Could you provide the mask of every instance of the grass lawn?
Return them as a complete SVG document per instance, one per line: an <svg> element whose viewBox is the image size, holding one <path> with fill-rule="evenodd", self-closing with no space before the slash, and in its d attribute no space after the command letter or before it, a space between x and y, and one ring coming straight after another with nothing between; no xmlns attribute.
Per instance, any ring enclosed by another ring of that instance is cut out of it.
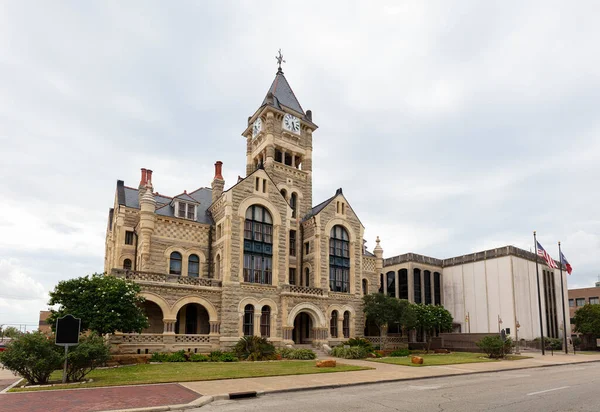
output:
<svg viewBox="0 0 600 412"><path fill-rule="evenodd" d="M586 355L600 355L600 351L580 351L578 350L574 353L577 355L581 354ZM572 351L570 351L569 354L572 354ZM546 350L547 353L550 351ZM559 352L557 351L556 351L554 352ZM561 353L562 355L562 352Z"/></svg>
<svg viewBox="0 0 600 412"><path fill-rule="evenodd" d="M479 353L459 352L455 352L450 354L427 354L417 355L423 357L424 361L423 365L413 364L411 361L411 357L388 357L376 359L369 359L369 361L399 365L419 367L426 366L446 365L472 363L489 362L499 362L499 360L491 359L487 358L485 354ZM506 360L516 360L530 358L526 356L509 355Z"/></svg>
<svg viewBox="0 0 600 412"><path fill-rule="evenodd" d="M258 377L326 373L366 370L370 368L347 365L338 363L335 368L317 368L314 361L281 361L259 362L239 362L225 363L221 362L209 363L196 363L192 362L178 363L144 364L116 368L98 369L93 371L85 378L94 380L88 383L73 385L58 385L50 387L14 388L10 392L56 389L68 389L90 387L177 382ZM62 371L55 371L51 377L51 382L60 382L62 378Z"/></svg>

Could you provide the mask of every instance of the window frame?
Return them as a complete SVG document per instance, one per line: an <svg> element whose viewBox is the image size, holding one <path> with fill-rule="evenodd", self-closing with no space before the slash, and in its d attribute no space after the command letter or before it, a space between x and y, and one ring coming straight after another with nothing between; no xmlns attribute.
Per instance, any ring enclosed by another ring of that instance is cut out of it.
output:
<svg viewBox="0 0 600 412"><path fill-rule="evenodd" d="M245 215L244 226L243 255L243 281L247 283L272 284L273 254L273 219L269 210L260 204L253 204L247 208Z"/></svg>
<svg viewBox="0 0 600 412"><path fill-rule="evenodd" d="M330 334L331 338L338 338L338 317L339 315L337 310L333 310L331 314L330 323Z"/></svg>
<svg viewBox="0 0 600 412"><path fill-rule="evenodd" d="M243 336L254 336L254 307L252 304L248 304L244 307L243 324Z"/></svg>
<svg viewBox="0 0 600 412"><path fill-rule="evenodd" d="M134 235L135 235L134 231L127 230L125 231L125 235L124 244L127 245L134 245Z"/></svg>
<svg viewBox="0 0 600 412"><path fill-rule="evenodd" d="M262 337L270 337L270 326L271 314L271 310L270 306L266 305L261 308L261 309L260 332ZM264 310L267 309L266 311Z"/></svg>
<svg viewBox="0 0 600 412"><path fill-rule="evenodd" d="M330 231L329 248L329 289L334 292L346 293L350 293L350 271L349 234L346 228L341 225L334 225Z"/></svg>
<svg viewBox="0 0 600 412"><path fill-rule="evenodd" d="M169 256L169 275L180 276L182 275L183 265L183 256L180 252L176 251L173 251ZM173 269L174 265L174 262L176 265L178 261L179 269L178 271ZM178 258L175 256L179 256Z"/></svg>
<svg viewBox="0 0 600 412"><path fill-rule="evenodd" d="M581 307L585 306L585 298L575 298L575 301L576 307ZM578 303L582 303L581 305Z"/></svg>
<svg viewBox="0 0 600 412"><path fill-rule="evenodd" d="M193 253L188 256L188 277L200 277L200 258L197 254ZM197 265L197 269L194 273L191 269L193 264ZM198 260L196 261L192 261L193 256L194 257Z"/></svg>
<svg viewBox="0 0 600 412"><path fill-rule="evenodd" d="M589 297L589 304L600 304L600 300L599 297L595 296L596 297Z"/></svg>

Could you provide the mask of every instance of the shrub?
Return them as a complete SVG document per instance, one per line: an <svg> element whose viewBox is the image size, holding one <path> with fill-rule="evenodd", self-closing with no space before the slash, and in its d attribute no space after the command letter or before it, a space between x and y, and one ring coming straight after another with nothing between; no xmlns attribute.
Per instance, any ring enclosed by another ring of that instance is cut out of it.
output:
<svg viewBox="0 0 600 412"><path fill-rule="evenodd" d="M235 362L239 361L239 359L234 353L230 352L223 352L218 359L218 362Z"/></svg>
<svg viewBox="0 0 600 412"><path fill-rule="evenodd" d="M184 351L180 349L180 351L175 352L168 355L166 361L169 362L185 362L188 360Z"/></svg>
<svg viewBox="0 0 600 412"><path fill-rule="evenodd" d="M369 352L366 348L358 346L351 347L347 348L343 346L337 346L332 349L330 354L335 357L343 358L348 359L363 359L369 356Z"/></svg>
<svg viewBox="0 0 600 412"><path fill-rule="evenodd" d="M207 362L211 359L207 356L202 354L192 354L189 356L189 360L192 362Z"/></svg>
<svg viewBox="0 0 600 412"><path fill-rule="evenodd" d="M410 350L406 349L399 349L392 352L391 352L389 356L394 357L405 357L410 355Z"/></svg>
<svg viewBox="0 0 600 412"><path fill-rule="evenodd" d="M244 336L239 340L234 349L237 356L242 360L257 361L275 359L275 347L263 337L253 336Z"/></svg>
<svg viewBox="0 0 600 412"><path fill-rule="evenodd" d="M150 360L150 362L167 362L168 360L169 354L164 353L154 352L151 357Z"/></svg>
<svg viewBox="0 0 600 412"><path fill-rule="evenodd" d="M347 345L353 347L357 346L366 348L370 352L374 350L374 348L370 341L367 340L363 338L351 338L341 344L342 345Z"/></svg>
<svg viewBox="0 0 600 412"><path fill-rule="evenodd" d="M94 333L87 336L81 336L77 346L69 348L67 367L67 380L71 382L80 381L90 372L98 367L106 363L110 357L110 349L102 337Z"/></svg>
<svg viewBox="0 0 600 412"><path fill-rule="evenodd" d="M21 335L13 339L7 346L7 350L0 353L0 361L5 368L17 373L23 377L31 384L46 384L52 372L62 367L64 359L63 348L55 345L53 338L38 332L34 332Z"/></svg>
<svg viewBox="0 0 600 412"><path fill-rule="evenodd" d="M575 337L572 339L572 343L575 347L579 348L582 342L581 338L577 337Z"/></svg>
<svg viewBox="0 0 600 412"><path fill-rule="evenodd" d="M481 349L487 354L489 358L503 358L504 356L512 351L512 340L509 336L503 341L500 336L487 336L476 342L477 346Z"/></svg>
<svg viewBox="0 0 600 412"><path fill-rule="evenodd" d="M209 360L212 362L218 362L221 357L223 354L224 353L218 350L216 351L214 351L210 352L209 356Z"/></svg>
<svg viewBox="0 0 600 412"><path fill-rule="evenodd" d="M296 349L285 348L277 350L277 353L280 354L283 359L298 360L311 360L316 359L316 353L309 349Z"/></svg>
<svg viewBox="0 0 600 412"><path fill-rule="evenodd" d="M548 337L549 338L545 338L545 349L548 349L553 351L556 350L561 350L562 348L562 341L561 339Z"/></svg>

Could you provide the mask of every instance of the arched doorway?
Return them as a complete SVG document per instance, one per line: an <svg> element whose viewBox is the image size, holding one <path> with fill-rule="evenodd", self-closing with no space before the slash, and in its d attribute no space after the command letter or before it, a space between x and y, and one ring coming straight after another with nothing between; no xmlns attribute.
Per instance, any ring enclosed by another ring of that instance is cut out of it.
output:
<svg viewBox="0 0 600 412"><path fill-rule="evenodd" d="M163 333L164 328L163 319L163 314L161 309L157 303L148 300L145 300L141 305L148 319L149 326L142 331L142 333Z"/></svg>
<svg viewBox="0 0 600 412"><path fill-rule="evenodd" d="M209 315L206 309L201 305L197 303L189 303L180 308L177 314L177 320L175 326L175 334L209 334L210 330Z"/></svg>
<svg viewBox="0 0 600 412"><path fill-rule="evenodd" d="M294 327L292 333L292 339L295 344L305 344L313 342L313 321L311 315L305 311L298 313L294 320Z"/></svg>

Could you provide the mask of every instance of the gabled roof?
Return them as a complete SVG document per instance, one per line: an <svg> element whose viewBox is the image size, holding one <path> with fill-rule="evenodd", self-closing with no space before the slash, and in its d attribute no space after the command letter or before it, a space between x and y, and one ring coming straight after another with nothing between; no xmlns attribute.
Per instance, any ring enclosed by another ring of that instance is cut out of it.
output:
<svg viewBox="0 0 600 412"><path fill-rule="evenodd" d="M212 224L212 220L207 211L212 201L212 190L209 188L200 188L190 193L183 193L175 198L195 203L197 206L197 222L207 224ZM139 189L124 186L123 181L117 181L117 192L118 204L128 207L138 209L140 208L139 201ZM174 208L170 204L173 198L156 193L153 195L156 202L156 215L175 217L174 212Z"/></svg>
<svg viewBox="0 0 600 412"><path fill-rule="evenodd" d="M177 199L188 202L194 203L198 203L197 201L190 196L185 192L181 194L176 196L172 199Z"/></svg>
<svg viewBox="0 0 600 412"><path fill-rule="evenodd" d="M305 113L292 90L281 69L279 69L273 82L265 97L261 106L268 105L275 107L281 110L283 106L300 113L305 117ZM269 99L271 94L274 99Z"/></svg>
<svg viewBox="0 0 600 412"><path fill-rule="evenodd" d="M305 221L319 213L322 210L337 196L337 192L335 195L331 197L319 204L313 207L309 212L302 220Z"/></svg>

